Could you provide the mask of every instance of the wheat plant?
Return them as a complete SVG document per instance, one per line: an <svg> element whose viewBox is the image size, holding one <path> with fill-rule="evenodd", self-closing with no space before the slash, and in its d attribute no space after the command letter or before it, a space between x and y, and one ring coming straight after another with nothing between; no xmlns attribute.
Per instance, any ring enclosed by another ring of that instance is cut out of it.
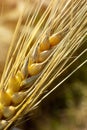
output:
<svg viewBox="0 0 87 130"><path fill-rule="evenodd" d="M51 87L51 83L57 79L74 63L85 53L87 53L87 48L84 48L80 54L78 55L75 53L81 46L86 44L86 27L87 23L86 16L86 0L50 0L47 4L45 0L38 0L38 2L34 2L31 9L27 12L27 16L25 21L24 26L20 32L22 22L27 10L28 10L29 1L27 0L24 2L27 3L25 7L20 14L11 44L9 49L7 58L1 80L0 85L0 130L4 129L5 130L9 129L12 125L25 115L29 113L39 105L39 103L58 87L65 81L75 72L82 66L87 63L87 58L78 66L64 78L55 86ZM47 5L43 8L44 3Z"/></svg>

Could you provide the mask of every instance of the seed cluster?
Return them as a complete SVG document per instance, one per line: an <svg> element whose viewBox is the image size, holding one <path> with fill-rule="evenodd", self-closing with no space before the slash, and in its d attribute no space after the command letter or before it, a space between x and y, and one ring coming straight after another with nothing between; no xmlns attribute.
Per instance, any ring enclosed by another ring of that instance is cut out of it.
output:
<svg viewBox="0 0 87 130"><path fill-rule="evenodd" d="M35 51L37 51L37 56L35 52L35 56L33 56L29 57L27 65L24 66L27 68L28 72L27 78L25 75L24 70L22 70L22 69L17 72L15 76L13 76L9 79L7 88L5 91L4 87L1 88L0 93L0 130L4 129L4 128L7 124L10 118L15 114L17 110L17 106L21 103L26 95L26 92L22 92L21 89L23 85L23 83L27 84L27 82L31 81L31 83L33 79L31 78L33 77L40 73L43 69L45 65L45 61L51 53L53 49L54 46L58 44L61 40L62 36L59 34L55 34L49 37L46 37L38 46ZM29 78L26 80L24 79ZM23 69L25 69L24 67Z"/></svg>

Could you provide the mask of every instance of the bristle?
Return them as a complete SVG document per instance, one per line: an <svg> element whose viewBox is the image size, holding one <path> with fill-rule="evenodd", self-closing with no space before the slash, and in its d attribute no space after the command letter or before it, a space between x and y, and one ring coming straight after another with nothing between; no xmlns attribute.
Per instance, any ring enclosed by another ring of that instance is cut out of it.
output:
<svg viewBox="0 0 87 130"><path fill-rule="evenodd" d="M13 44L11 45L4 71L1 81L1 84L3 84L0 88L0 130L5 129L3 130L7 130L12 123L21 115L25 114L33 110L34 106L35 106L49 94L51 93L51 91L47 92L49 93L41 99L39 99L45 90L47 90L51 83L63 73L68 67L72 65L72 63L78 60L78 55L68 66L67 64L69 60L74 53L83 43L84 37L85 37L84 33L86 32L85 25L86 27L86 14L85 16L86 10L85 1L77 0L71 1L73 0L64 0L64 2L56 0L51 0L42 15L40 12L43 6L43 2L40 1L40 3L36 4L36 9L32 14L32 10L27 16L27 18L25 22L25 26L27 29L28 33L20 33L18 40L16 44L15 48L13 48ZM21 14L21 16L18 22L15 35L13 41L14 44L14 42L18 33L17 31L21 24L23 14ZM31 32L30 30L30 26L31 27L34 26L34 27ZM35 3L32 9L34 11ZM14 49L13 54L11 50L11 49ZM66 79L71 76L70 75L65 78ZM63 82L64 81L61 81L58 86ZM8 126L7 124L7 120L9 121ZM26 108L29 108L25 112ZM84 53L87 52L85 49ZM37 18L39 17L39 14L41 18ZM37 19L39 19L38 21L37 23ZM56 87L54 87L53 91ZM6 87L1 87L4 86ZM5 120L2 119L4 118Z"/></svg>

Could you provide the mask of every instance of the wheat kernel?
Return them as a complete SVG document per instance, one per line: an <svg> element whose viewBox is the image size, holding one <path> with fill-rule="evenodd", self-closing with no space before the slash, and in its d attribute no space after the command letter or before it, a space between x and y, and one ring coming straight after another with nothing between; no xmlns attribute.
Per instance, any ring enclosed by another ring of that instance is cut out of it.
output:
<svg viewBox="0 0 87 130"><path fill-rule="evenodd" d="M36 63L28 66L28 71L31 76L36 75L40 73L44 66L44 64L40 63Z"/></svg>
<svg viewBox="0 0 87 130"><path fill-rule="evenodd" d="M18 71L15 77L16 79L19 83L19 85L24 78L23 73L20 71Z"/></svg>
<svg viewBox="0 0 87 130"><path fill-rule="evenodd" d="M29 57L29 61L28 65L30 65L34 63L36 63L35 58L32 56Z"/></svg>
<svg viewBox="0 0 87 130"><path fill-rule="evenodd" d="M6 91L5 92L3 88L0 92L0 100L1 104L3 104L5 106L9 106L11 102L11 98Z"/></svg>
<svg viewBox="0 0 87 130"><path fill-rule="evenodd" d="M26 94L25 92L17 92L19 93L14 93L12 96L12 101L14 105L18 105L24 98Z"/></svg>
<svg viewBox="0 0 87 130"><path fill-rule="evenodd" d="M7 90L10 95L10 91L11 93L18 92L20 90L20 86L19 82L16 78L15 76L13 77L11 77L8 82L8 90Z"/></svg>
<svg viewBox="0 0 87 130"><path fill-rule="evenodd" d="M46 50L48 51L44 51L39 54L38 62L42 62L46 60L52 51L50 50Z"/></svg>
<svg viewBox="0 0 87 130"><path fill-rule="evenodd" d="M10 118L15 114L16 108L12 106L8 106L10 107L3 107L2 112L4 117L6 118Z"/></svg>
<svg viewBox="0 0 87 130"><path fill-rule="evenodd" d="M54 46L58 44L61 40L61 35L59 34L55 35L55 34L49 37L49 42L51 46Z"/></svg>
<svg viewBox="0 0 87 130"><path fill-rule="evenodd" d="M0 130L3 130L4 128L8 123L6 120L0 120Z"/></svg>
<svg viewBox="0 0 87 130"><path fill-rule="evenodd" d="M39 47L40 51L43 51L51 49L50 48L49 38L47 37L40 43Z"/></svg>
<svg viewBox="0 0 87 130"><path fill-rule="evenodd" d="M14 94L14 90L13 92L12 90L8 88L6 91L6 92L10 97Z"/></svg>
<svg viewBox="0 0 87 130"><path fill-rule="evenodd" d="M31 85L32 87L32 85L38 77L39 77L40 73L34 76L30 76L32 77L27 78L21 82L21 86L23 87L23 85L25 89L26 88L28 87L28 89Z"/></svg>

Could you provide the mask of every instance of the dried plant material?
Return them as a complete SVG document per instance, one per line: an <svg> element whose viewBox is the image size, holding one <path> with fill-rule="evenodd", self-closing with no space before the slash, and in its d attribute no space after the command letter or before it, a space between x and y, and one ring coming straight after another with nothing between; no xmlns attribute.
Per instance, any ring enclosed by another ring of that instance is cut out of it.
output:
<svg viewBox="0 0 87 130"><path fill-rule="evenodd" d="M9 30L6 26L5 28L2 24L2 26L0 26L0 78L4 67L4 66L7 54L8 49L10 44L9 44L11 40L13 34L11 30Z"/></svg>
<svg viewBox="0 0 87 130"><path fill-rule="evenodd" d="M77 55L75 58L71 59L71 58L78 49L84 44L85 44L84 40L86 36L85 34L86 32L86 9L85 0L81 1L82 0L73 0L75 1L69 0L60 1L58 0L50 0L49 4L47 6L41 16L41 11L43 7L44 1L39 1L35 3L29 13L27 13L27 17L24 25L28 30L26 35L25 31L20 32L21 25L23 20L23 16L25 16L27 7L25 6L24 10L20 13L18 21L12 42L9 51L5 66L1 80L1 87L0 85L1 92L6 92L4 93L0 93L7 97L9 102L3 98L4 102L5 101L4 105L2 102L2 98L0 102L1 106L0 108L1 112L1 119L0 123L2 124L2 128L5 130L9 129L13 122L17 121L20 116L21 116L21 118L26 114L30 112L45 98L65 81L75 72L82 66L87 63L87 59L83 61L83 63L78 66L55 86L52 88L50 88L51 83L56 79L58 79L60 75L64 73L67 68L68 68L76 61L85 53L87 53L87 48L82 51L81 54ZM4 123L2 123L3 119L4 118L6 122L7 120L9 124L5 127ZM19 99L16 103L15 97L16 93ZM45 55L46 51L51 53L49 55ZM49 90L45 94L43 93L47 90ZM43 59L41 57L44 52ZM34 11L35 4L36 6L35 10ZM33 27L31 31L30 27ZM36 36L38 32L38 36L36 38Z"/></svg>

